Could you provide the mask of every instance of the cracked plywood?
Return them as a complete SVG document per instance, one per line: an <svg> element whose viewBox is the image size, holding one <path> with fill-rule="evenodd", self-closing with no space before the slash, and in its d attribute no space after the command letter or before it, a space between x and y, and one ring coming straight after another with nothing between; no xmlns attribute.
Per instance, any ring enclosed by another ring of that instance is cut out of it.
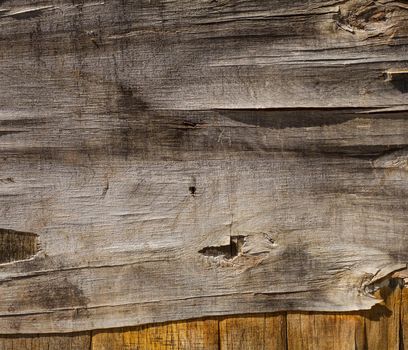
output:
<svg viewBox="0 0 408 350"><path fill-rule="evenodd" d="M223 1L59 2L58 7L46 1L37 7L22 1L2 1L0 12L0 106L0 242L18 241L18 232L32 232L42 249L4 258L0 268L0 333L61 332L132 325L205 316L290 310L343 311L369 308L380 301L371 295L387 279L406 267L408 242L406 237L408 120L406 97L406 20L408 12L403 3L308 1L287 2Z"/></svg>

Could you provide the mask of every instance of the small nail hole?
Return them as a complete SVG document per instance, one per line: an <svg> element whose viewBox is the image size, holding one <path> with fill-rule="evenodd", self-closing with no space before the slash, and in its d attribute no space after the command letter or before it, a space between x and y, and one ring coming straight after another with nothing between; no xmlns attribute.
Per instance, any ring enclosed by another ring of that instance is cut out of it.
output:
<svg viewBox="0 0 408 350"><path fill-rule="evenodd" d="M196 191L196 187L194 186L190 186L189 189L190 194L193 196L195 196Z"/></svg>

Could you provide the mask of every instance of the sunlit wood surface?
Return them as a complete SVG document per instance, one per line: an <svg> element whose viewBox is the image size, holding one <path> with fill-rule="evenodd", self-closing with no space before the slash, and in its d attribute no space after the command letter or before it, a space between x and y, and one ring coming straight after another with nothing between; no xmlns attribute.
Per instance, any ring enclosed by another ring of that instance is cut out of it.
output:
<svg viewBox="0 0 408 350"><path fill-rule="evenodd" d="M115 329L60 335L25 335L4 336L0 337L0 350L130 350L174 350L178 349L207 350L229 349L234 350L262 349L267 350L321 350L330 349L343 350L360 349L364 350L408 349L408 290L398 286L393 289L387 287L376 293L384 299L384 303L375 307L370 311L355 313L318 313L298 312L252 315L168 323L164 324Z"/></svg>

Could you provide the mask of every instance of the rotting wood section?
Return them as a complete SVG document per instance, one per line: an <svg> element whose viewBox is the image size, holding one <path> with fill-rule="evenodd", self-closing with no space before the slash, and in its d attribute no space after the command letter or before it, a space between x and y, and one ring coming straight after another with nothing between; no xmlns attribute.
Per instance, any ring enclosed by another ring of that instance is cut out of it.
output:
<svg viewBox="0 0 408 350"><path fill-rule="evenodd" d="M157 322L203 316L287 310L341 311L367 309L379 301L370 295L384 279L405 268L408 260L407 207L408 119L406 85L408 63L406 54L408 9L405 2L391 1L176 1L43 2L37 6L22 0L0 2L0 228L36 234L42 248L32 258L0 265L0 333L64 332Z"/></svg>

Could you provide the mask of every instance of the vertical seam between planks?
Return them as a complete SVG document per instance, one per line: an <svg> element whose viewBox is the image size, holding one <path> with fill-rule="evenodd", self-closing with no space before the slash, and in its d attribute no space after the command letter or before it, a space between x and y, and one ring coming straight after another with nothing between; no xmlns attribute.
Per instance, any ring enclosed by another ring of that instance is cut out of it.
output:
<svg viewBox="0 0 408 350"><path fill-rule="evenodd" d="M404 338L403 319L403 306L402 308L403 302L403 289L405 288L404 285L401 289L400 295L399 314L399 323L398 327L399 341L399 350L404 350Z"/></svg>
<svg viewBox="0 0 408 350"><path fill-rule="evenodd" d="M363 324L364 322L363 329L363 333L364 339L363 350L368 350L368 345L367 332L367 328L366 317L368 317L368 315L366 312L363 316Z"/></svg>
<svg viewBox="0 0 408 350"><path fill-rule="evenodd" d="M220 323L220 319L217 319L218 333L218 350L221 350L221 338Z"/></svg>
<svg viewBox="0 0 408 350"><path fill-rule="evenodd" d="M288 312L285 312L285 350L289 350L288 341Z"/></svg>
<svg viewBox="0 0 408 350"><path fill-rule="evenodd" d="M93 333L92 329L89 333L90 338L89 349L90 350L92 350L93 340Z"/></svg>
<svg viewBox="0 0 408 350"><path fill-rule="evenodd" d="M263 342L262 349L265 350L265 342L266 326L266 320L267 314L263 314L264 318L263 316Z"/></svg>

